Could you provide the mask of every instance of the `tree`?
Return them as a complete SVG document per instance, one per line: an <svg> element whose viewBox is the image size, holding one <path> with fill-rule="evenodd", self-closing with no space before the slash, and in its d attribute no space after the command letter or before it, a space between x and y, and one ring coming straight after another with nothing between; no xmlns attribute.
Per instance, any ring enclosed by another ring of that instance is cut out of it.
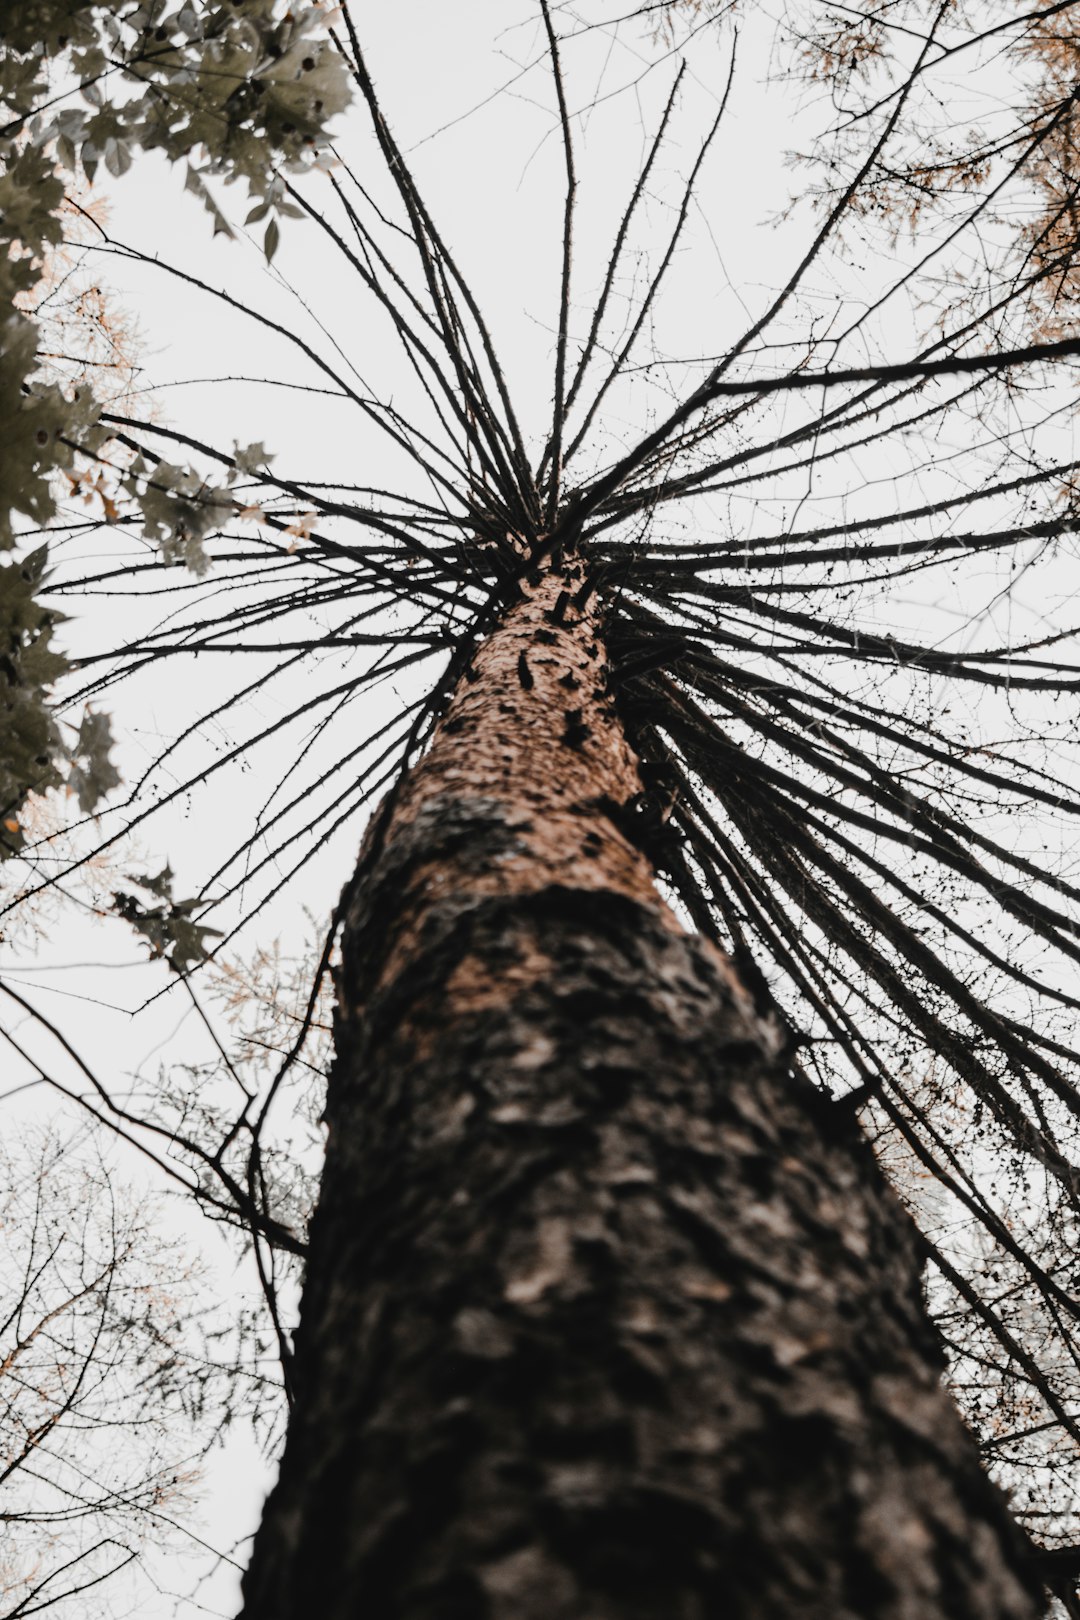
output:
<svg viewBox="0 0 1080 1620"><path fill-rule="evenodd" d="M80 175L91 183L100 162L114 176L125 174L138 150L159 150L173 163L186 160L186 185L209 209L216 233L232 234L206 178L243 179L256 202L248 221L269 217L264 240L268 259L275 249L284 202L282 170L299 170L325 153L325 126L348 100L340 64L317 31L324 14L318 5L285 11L272 0L243 0L243 5L171 6L164 0L128 7L78 0L6 0L0 10L0 162L0 312L4 323L0 361L0 410L5 446L0 493L0 551L14 547L13 513L43 524L56 514L57 475L109 443L99 417L107 399L86 373L90 354L79 355L75 370L43 364L41 334L58 326L50 264L72 218L85 213L68 194ZM88 812L120 781L109 761L110 733L104 715L86 715L73 742L66 743L48 712L45 691L67 666L50 644L56 616L38 601L48 552L39 547L14 563L0 564L0 641L6 662L0 785L0 861L22 846L21 814L28 795L68 782ZM150 531L197 563L204 518L229 499L227 487L204 491L184 467L159 468L133 491ZM117 511L98 467L88 486L112 516ZM86 327L84 319L58 322L67 335ZM51 357L72 360L61 341Z"/></svg>
<svg viewBox="0 0 1080 1620"><path fill-rule="evenodd" d="M923 1265L962 1401L1014 1484L1022 1469L1056 1505L1054 1470L1074 1446L1072 1239L1076 1191L1072 881L1006 830L1013 809L1056 829L1076 804L1051 699L1076 689L1061 623L1013 638L935 644L903 621L887 591L965 565L958 591L1019 602L1011 572L1049 566L1075 529L1072 450L1057 443L1059 402L1025 398L1025 368L1073 358L1076 341L1029 327L1068 291L1061 231L1013 228L1006 183L1038 181L1054 222L1066 217L1074 180L1057 144L1072 92L1040 78L1022 150L1013 136L972 139L952 160L954 217L939 229L920 206L913 248L881 287L818 326L809 277L921 180L912 150L954 55L1037 45L1072 6L989 21L911 2L871 13L830 59L829 86L870 83L823 156L820 219L791 275L711 360L636 355L677 259L710 148L724 129L728 80L642 285L625 268L687 87L678 69L584 314L572 274L581 142L556 18L541 4L538 58L548 62L565 172L550 422L534 444L472 290L389 127L347 6L335 43L370 114L379 163L332 173L333 203L285 188L389 320L409 367L396 390L370 387L269 315L261 326L301 345L330 387L423 478L375 490L246 467L259 538L214 537L214 504L187 490L237 605L139 631L103 656L80 696L140 663L229 649L277 659L257 688L344 647L358 662L318 698L328 714L393 672L436 665L429 687L273 805L240 863L224 860L199 900L175 902L164 874L124 911L166 953L178 922L199 927L249 885L389 787L339 908L338 1043L326 1106L329 1139L295 1360L289 1442L249 1577L246 1613L527 1614L1032 1614L1042 1565L1013 1526L938 1386L942 1360L920 1298ZM299 1048L218 1137L185 1138L205 1198L249 1221L258 1244L290 1235L261 1179L266 1121ZM678 532L751 481L769 515L790 471L814 483L831 463L848 476L874 445L889 446L891 505L860 498L801 530L803 505L699 539ZM139 490L162 442L213 466L237 461L193 434L108 413ZM62 588L131 588L158 563L73 571ZM613 424L654 379L649 426L621 442ZM961 432L964 461L953 483L934 464L936 437ZM921 1237L889 1191L867 1137L921 1218ZM252 745L313 708L306 690ZM918 1196L910 1168L934 1178L938 1203ZM699 7L687 25L710 41L717 22ZM948 718L970 690L985 707Z"/></svg>
<svg viewBox="0 0 1080 1620"><path fill-rule="evenodd" d="M213 1355L214 1328L191 1256L156 1232L152 1207L137 1208L118 1192L114 1171L80 1145L29 1135L7 1141L0 1155L0 1269L5 1307L0 1329L0 1473L4 1506L0 1514L0 1612L9 1620L78 1601L84 1606L141 1558L147 1544L181 1546L177 1520L196 1485L207 1432L217 1428L230 1405L229 1380Z"/></svg>

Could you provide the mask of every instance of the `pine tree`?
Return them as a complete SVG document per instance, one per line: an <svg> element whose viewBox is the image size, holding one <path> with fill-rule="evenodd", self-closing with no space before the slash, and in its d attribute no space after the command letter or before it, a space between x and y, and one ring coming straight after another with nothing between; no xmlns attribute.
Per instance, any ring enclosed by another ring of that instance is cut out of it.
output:
<svg viewBox="0 0 1080 1620"><path fill-rule="evenodd" d="M347 900L326 1163L311 1237L288 1444L248 1577L244 1617L385 1615L463 1620L649 1620L658 1616L1026 1616L1037 1612L1023 1546L940 1385L941 1355L921 1303L919 1243L844 1106L827 1102L796 1072L781 1019L754 1001L723 954L685 931L656 894L652 858L661 838L614 693L603 600L568 538L534 539L520 585L461 678L429 749L374 825Z"/></svg>

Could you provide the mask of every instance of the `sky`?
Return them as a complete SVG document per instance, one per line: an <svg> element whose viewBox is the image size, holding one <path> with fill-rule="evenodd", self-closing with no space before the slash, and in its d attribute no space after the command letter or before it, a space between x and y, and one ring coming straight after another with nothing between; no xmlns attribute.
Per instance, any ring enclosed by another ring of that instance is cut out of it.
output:
<svg viewBox="0 0 1080 1620"><path fill-rule="evenodd" d="M144 158L118 183L103 181L110 246L135 246L152 262L137 263L114 251L91 253L86 266L133 321L141 404L153 420L223 448L263 441L279 474L308 481L415 485L415 476L350 407L300 390L317 375L292 342L180 282L160 266L170 264L255 305L285 330L310 342L343 374L407 404L413 398L394 343L350 271L310 221L289 221L272 267L264 265L260 228L213 240L207 215L162 161ZM409 8L365 7L364 42L387 115L490 323L529 436L542 440L548 420L561 245L563 161L539 9L524 0L471 0L466 7L416 0ZM762 6L742 26L728 109L704 169L667 293L643 348L672 358L663 375L643 374L612 396L596 458L633 439L688 373L682 359L722 352L796 265L815 226L807 206L781 217L801 178L785 159L821 121L814 96L769 82L774 20ZM181 989L120 920L104 921L77 906L46 917L42 937L9 940L13 972L97 1071L136 1097L159 1068L208 1061L212 1039ZM608 245L677 69L671 54L635 21L579 33L579 12L559 7L580 176L574 283L579 328L604 270ZM298 751L310 744L312 765L340 744L341 730L313 743L310 719L144 821L96 881L103 894L119 874L174 868L178 894L189 894L245 835L260 805L290 780ZM194 714L211 712L232 675L223 658L164 662L101 699L113 716L119 770L132 783ZM640 293L678 202L680 180L725 93L733 48L731 32L701 36L647 202L629 290ZM363 827L356 815L321 842L296 883L262 909L229 947L247 960L276 940L285 956L305 959L349 872ZM199 1532L215 1547L232 1547L254 1525L271 1468L239 1429L208 1461ZM140 1620L235 1612L236 1569L226 1566L189 1598L204 1560L197 1548L181 1574L172 1550L148 1565L170 1590L131 1595ZM160 608L134 591L128 603L73 602L63 639L74 655L87 655L153 620ZM884 270L855 246L846 264L813 272L806 305L823 330L862 300ZM217 1234L173 1199L164 1204L163 1230L200 1252L226 1299L253 1285ZM754 525L808 520L820 496L838 498L826 481L777 489L699 520ZM167 789L229 746L233 715L175 751L153 780ZM356 107L341 123L337 146L366 184L380 186L366 115ZM407 674L371 691L345 719L360 736L417 689ZM312 703L330 680L301 672L245 706L244 724L267 724L309 681ZM13 1074L4 1117L36 1127L57 1111L56 1099ZM74 571L88 556L138 556L130 538L99 534L55 549L58 566ZM926 602L917 592L889 608L898 624L922 625L930 609L943 615L942 634L968 611L964 600ZM872 335L900 355L912 346L917 312L902 298ZM117 1148L117 1173L141 1200L158 1190L154 1171ZM252 877L214 922L225 929L239 921L266 875ZM892 467L867 463L850 501L873 500ZM960 435L925 484L951 480L950 456L971 447ZM302 189L317 211L330 191L328 177L314 174ZM53 1043L26 1032L47 1065L64 1064ZM236 188L221 188L221 202L241 221L246 210ZM120 827L116 810L82 836ZM620 7L595 5L588 17L616 18ZM911 249L900 241L888 253L896 266ZM337 653L325 670L346 669L349 654Z"/></svg>

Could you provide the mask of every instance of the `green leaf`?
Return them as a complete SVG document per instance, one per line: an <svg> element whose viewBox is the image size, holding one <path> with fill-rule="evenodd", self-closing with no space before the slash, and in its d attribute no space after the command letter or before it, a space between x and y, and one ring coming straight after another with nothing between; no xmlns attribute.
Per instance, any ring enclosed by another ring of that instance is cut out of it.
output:
<svg viewBox="0 0 1080 1620"><path fill-rule="evenodd" d="M87 708L81 723L78 739L73 751L75 757L68 779L68 785L76 794L82 813L92 813L96 806L114 788L120 785L121 777L108 756L113 743L108 715Z"/></svg>
<svg viewBox="0 0 1080 1620"><path fill-rule="evenodd" d="M213 223L213 236L223 234L231 239L234 235L233 230L198 172L189 164L186 171L185 188L199 198L211 216Z"/></svg>
<svg viewBox="0 0 1080 1620"><path fill-rule="evenodd" d="M164 904L148 908L134 895L120 891L113 894L113 909L149 941L153 955L167 960L178 973L184 973L209 955L205 940L222 937L221 931L194 922L189 914L201 902L197 899L175 900L172 895L173 872L167 864L155 878L129 874L130 881L160 898Z"/></svg>
<svg viewBox="0 0 1080 1620"><path fill-rule="evenodd" d="M132 159L130 151L126 144L111 136L105 141L104 152L104 159L107 170L115 177L120 177L131 167Z"/></svg>
<svg viewBox="0 0 1080 1620"><path fill-rule="evenodd" d="M237 473L255 476L274 459L267 451L263 441L257 441L243 447L234 441L234 463Z"/></svg>
<svg viewBox="0 0 1080 1620"><path fill-rule="evenodd" d="M280 233L279 226L276 219L271 219L267 227L264 239L264 249L267 263L271 262L278 246Z"/></svg>
<svg viewBox="0 0 1080 1620"><path fill-rule="evenodd" d="M170 865L167 863L156 877L141 876L134 873L128 875L130 881L162 898L172 902L172 885L174 874Z"/></svg>

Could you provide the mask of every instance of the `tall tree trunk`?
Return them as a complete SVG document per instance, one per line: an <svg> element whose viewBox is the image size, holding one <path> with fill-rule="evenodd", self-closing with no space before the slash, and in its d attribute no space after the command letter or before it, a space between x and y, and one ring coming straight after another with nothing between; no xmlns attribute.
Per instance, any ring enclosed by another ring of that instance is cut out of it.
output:
<svg viewBox="0 0 1080 1620"><path fill-rule="evenodd" d="M249 1620L891 1620L1019 1620L1038 1611L1015 1530L940 1386L941 1360L923 1310L915 1235L852 1126L789 1073L777 1027L756 1011L717 950L684 932L655 892L649 862L633 841L633 807L642 784L609 695L600 620L573 562L534 577L459 685L430 749L366 848L343 940L338 1045L327 1110L329 1138L296 1352L297 1405L245 1588Z"/></svg>

